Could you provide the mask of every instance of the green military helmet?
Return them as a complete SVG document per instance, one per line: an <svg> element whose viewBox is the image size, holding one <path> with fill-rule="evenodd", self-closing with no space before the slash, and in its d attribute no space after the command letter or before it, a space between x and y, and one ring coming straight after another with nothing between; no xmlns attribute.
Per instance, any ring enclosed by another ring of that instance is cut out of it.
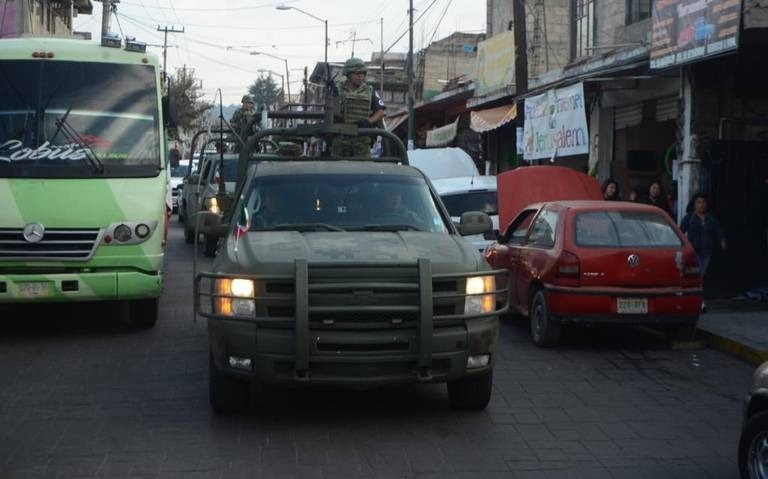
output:
<svg viewBox="0 0 768 479"><path fill-rule="evenodd" d="M241 100L241 103L245 103L248 102L254 104L255 104L255 102L252 96L248 94L247 94L243 96Z"/></svg>
<svg viewBox="0 0 768 479"><path fill-rule="evenodd" d="M345 61L343 68L343 75L347 76L353 72L358 71L367 71L367 68L363 60L353 57Z"/></svg>

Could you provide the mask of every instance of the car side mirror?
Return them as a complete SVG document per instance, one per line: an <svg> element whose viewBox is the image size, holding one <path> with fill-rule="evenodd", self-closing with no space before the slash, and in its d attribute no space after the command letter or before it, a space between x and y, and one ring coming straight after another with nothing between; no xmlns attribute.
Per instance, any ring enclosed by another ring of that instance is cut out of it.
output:
<svg viewBox="0 0 768 479"><path fill-rule="evenodd" d="M468 212L465 212L461 215L458 229L460 234L464 236L483 234L492 230L493 226L491 219L487 214L476 211L472 211Z"/></svg>

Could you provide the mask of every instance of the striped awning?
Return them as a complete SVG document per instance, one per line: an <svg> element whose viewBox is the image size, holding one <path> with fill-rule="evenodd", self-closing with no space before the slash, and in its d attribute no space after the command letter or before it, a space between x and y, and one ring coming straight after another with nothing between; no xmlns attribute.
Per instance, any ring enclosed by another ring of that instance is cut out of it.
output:
<svg viewBox="0 0 768 479"><path fill-rule="evenodd" d="M482 132L493 130L507 123L516 118L517 110L515 104L509 104L498 107L475 111L471 111L470 126L473 131Z"/></svg>

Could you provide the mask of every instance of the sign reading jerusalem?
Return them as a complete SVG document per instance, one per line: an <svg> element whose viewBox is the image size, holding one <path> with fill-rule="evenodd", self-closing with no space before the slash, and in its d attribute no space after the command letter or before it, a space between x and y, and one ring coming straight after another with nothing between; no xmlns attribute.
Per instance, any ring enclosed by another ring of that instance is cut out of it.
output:
<svg viewBox="0 0 768 479"><path fill-rule="evenodd" d="M653 6L653 20L650 59L651 68L660 69L679 65L705 57L723 53L737 48L741 9L741 0L657 0Z"/></svg>
<svg viewBox="0 0 768 479"><path fill-rule="evenodd" d="M579 83L568 87L552 90L542 94L525 99L525 117L523 137L524 151L524 158L528 160L566 156L588 153L588 133L585 110L583 84Z"/></svg>

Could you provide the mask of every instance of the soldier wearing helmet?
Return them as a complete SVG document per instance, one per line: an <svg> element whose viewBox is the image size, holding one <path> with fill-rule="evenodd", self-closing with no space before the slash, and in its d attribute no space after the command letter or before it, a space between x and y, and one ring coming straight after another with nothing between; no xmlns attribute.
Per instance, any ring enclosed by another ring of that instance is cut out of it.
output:
<svg viewBox="0 0 768 479"><path fill-rule="evenodd" d="M236 110L231 119L230 124L233 129L244 141L248 135L243 130L251 118L255 115L254 104L254 100L251 95L245 94L241 100L242 106Z"/></svg>
<svg viewBox="0 0 768 479"><path fill-rule="evenodd" d="M365 82L367 71L365 63L360 59L352 57L344 63L343 72L346 79L337 86L338 94L334 99L334 115L335 121L349 124L354 124L361 128L373 128L383 119L385 107L384 103L371 85ZM370 157L371 138L365 137L356 138L340 137L333 142L332 155L340 156Z"/></svg>

